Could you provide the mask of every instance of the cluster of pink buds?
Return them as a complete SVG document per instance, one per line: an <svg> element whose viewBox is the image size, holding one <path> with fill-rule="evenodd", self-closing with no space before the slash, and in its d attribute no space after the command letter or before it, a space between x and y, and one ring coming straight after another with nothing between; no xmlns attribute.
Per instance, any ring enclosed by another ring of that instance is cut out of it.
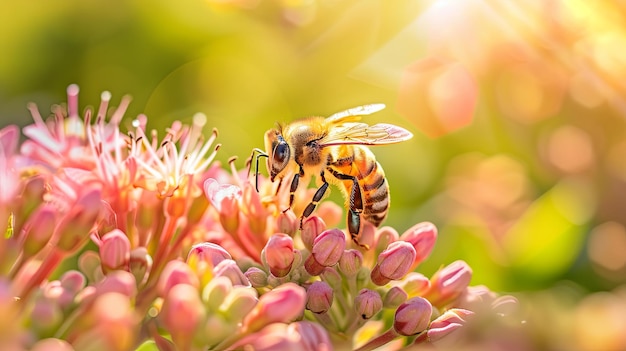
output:
<svg viewBox="0 0 626 351"><path fill-rule="evenodd" d="M50 118L44 119L34 105L29 107L35 122L22 130L26 140L20 144L20 130L14 125L0 130L0 279L0 350L133 350L137 349L188 350L224 349L291 350L373 349L387 344L399 347L423 343L446 346L459 339L466 324L478 314L507 314L516 303L513 297L499 297L484 286L470 287L472 269L462 261L450 263L429 278L414 270L430 255L437 238L437 228L429 222L420 223L401 234L389 227L376 228L364 222L360 239L370 250L352 243L345 231L337 228L343 210L333 202L322 202L314 215L300 223L299 217L315 190L298 189L293 205L289 207L287 190L259 175L256 183L246 170L236 171L233 158L228 172L212 161L219 146L215 129L205 141L202 130L207 118L196 114L189 126L175 120L162 138L147 129L147 116L139 115L125 134L119 128L130 99L124 97L117 108L109 108L111 94L104 92L97 112L87 108L80 118L77 86L69 86L67 106L54 106Z"/></svg>

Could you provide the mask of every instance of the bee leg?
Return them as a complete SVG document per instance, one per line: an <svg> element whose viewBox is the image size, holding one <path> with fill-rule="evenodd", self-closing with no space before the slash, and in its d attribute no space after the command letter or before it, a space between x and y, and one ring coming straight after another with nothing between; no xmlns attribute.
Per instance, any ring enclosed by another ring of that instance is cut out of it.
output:
<svg viewBox="0 0 626 351"><path fill-rule="evenodd" d="M360 227L360 215L363 210L363 205L361 189L356 177L340 173L334 170L330 169L328 170L337 178L343 180L352 180L353 185L350 191L350 195L349 202L350 204L347 217L348 226L348 230L354 242L365 249L369 249L369 245L363 245L358 242Z"/></svg>
<svg viewBox="0 0 626 351"><path fill-rule="evenodd" d="M327 190L330 184L326 181L323 170L320 175L321 179L323 183L318 189L314 195L311 202L307 206L304 211L300 219L300 230L302 227L303 219L311 215L314 210L319 202L323 197Z"/></svg>
<svg viewBox="0 0 626 351"><path fill-rule="evenodd" d="M283 213L289 210L293 204L295 196L295 193L298 187L299 183L299 178L304 175L304 171L301 166L300 169L299 173L296 173L293 178L290 187L289 207L287 209L283 210Z"/></svg>

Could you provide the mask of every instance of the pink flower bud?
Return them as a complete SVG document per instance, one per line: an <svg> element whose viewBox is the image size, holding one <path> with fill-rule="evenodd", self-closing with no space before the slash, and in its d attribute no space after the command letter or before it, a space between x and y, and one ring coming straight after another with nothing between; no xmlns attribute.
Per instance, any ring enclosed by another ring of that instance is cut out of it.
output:
<svg viewBox="0 0 626 351"><path fill-rule="evenodd" d="M136 280L138 284L142 284L147 280L152 267L153 262L152 258L145 247L139 247L134 249L130 252L129 271L134 275Z"/></svg>
<svg viewBox="0 0 626 351"><path fill-rule="evenodd" d="M249 226L252 233L260 234L265 232L267 224L267 214L259 193L256 190L250 183L246 183L243 190L242 203L242 209L249 221Z"/></svg>
<svg viewBox="0 0 626 351"><path fill-rule="evenodd" d="M114 292L122 294L130 298L134 298L137 293L137 285L134 276L130 273L126 271L113 271L106 276L102 281L98 283L97 288L97 293L100 295L107 293Z"/></svg>
<svg viewBox="0 0 626 351"><path fill-rule="evenodd" d="M236 325L240 323L247 314L251 312L258 302L258 299L256 290L248 287L237 286L226 297L226 298L220 307L220 312L224 313L226 319Z"/></svg>
<svg viewBox="0 0 626 351"><path fill-rule="evenodd" d="M213 270L215 277L223 276L229 278L234 286L250 286L250 283L243 273L234 260L223 260Z"/></svg>
<svg viewBox="0 0 626 351"><path fill-rule="evenodd" d="M258 303L252 311L244 318L243 329L248 332L259 330L265 326L272 323L287 323L293 321L303 313L306 303L306 292L304 288L293 283L288 282L268 292L261 296Z"/></svg>
<svg viewBox="0 0 626 351"><path fill-rule="evenodd" d="M432 306L429 301L421 297L414 297L399 306L395 313L394 322L394 328L399 334L407 336L414 335L423 331L428 327L432 313Z"/></svg>
<svg viewBox="0 0 626 351"><path fill-rule="evenodd" d="M299 321L289 324L281 324L277 323L269 325L259 331L246 336L236 342L230 349L243 350L268 351L280 350L319 351L331 351L333 346L325 329L318 324L307 321Z"/></svg>
<svg viewBox="0 0 626 351"><path fill-rule="evenodd" d="M518 311L519 303L518 299L513 296L509 295L505 295L497 298L490 304L494 312L500 315L505 316L513 315L514 313Z"/></svg>
<svg viewBox="0 0 626 351"><path fill-rule="evenodd" d="M325 267L321 273L320 274L321 279L330 285L334 290L338 290L342 289L342 285L344 281L343 277L337 272L337 270L331 267Z"/></svg>
<svg viewBox="0 0 626 351"><path fill-rule="evenodd" d="M276 220L277 226L276 231L280 233L284 233L290 235L288 236L292 236L297 232L299 224L299 220L292 211L287 211L285 212L281 212L278 216Z"/></svg>
<svg viewBox="0 0 626 351"><path fill-rule="evenodd" d="M377 263L371 273L372 282L380 286L387 284L390 280L398 280L405 276L409 271L410 267L414 260L416 255L415 250L410 243L403 241L397 241L390 244L386 250L380 253Z"/></svg>
<svg viewBox="0 0 626 351"><path fill-rule="evenodd" d="M360 251L351 249L343 252L343 253L339 261L339 268L342 273L349 277L352 277L356 275L362 267L363 261L363 256Z"/></svg>
<svg viewBox="0 0 626 351"><path fill-rule="evenodd" d="M127 350L132 348L139 333L137 329L138 323L138 317L132 307L130 296L114 292L109 292L96 297L88 311L80 315L81 320L76 322L80 329L80 333L76 334L72 344L78 350L83 350L90 349L95 346L99 349L108 350Z"/></svg>
<svg viewBox="0 0 626 351"><path fill-rule="evenodd" d="M396 308L406 301L408 299L408 295L401 287L395 286L390 289L386 293L384 298L383 305L386 308Z"/></svg>
<svg viewBox="0 0 626 351"><path fill-rule="evenodd" d="M84 288L86 284L86 279L84 275L80 272L76 270L69 270L63 274L60 278L60 283L62 287L66 290L71 292L75 294Z"/></svg>
<svg viewBox="0 0 626 351"><path fill-rule="evenodd" d="M39 298L34 305L33 309L30 314L30 321L34 330L41 335L52 334L61 323L63 319L63 313L60 307L56 302L56 301L45 298Z"/></svg>
<svg viewBox="0 0 626 351"><path fill-rule="evenodd" d="M40 340L33 345L30 350L33 351L74 351L75 349L66 341L60 339L50 338Z"/></svg>
<svg viewBox="0 0 626 351"><path fill-rule="evenodd" d="M58 239L56 246L61 252L72 253L81 248L88 240L90 231L95 225L102 205L101 198L102 190L95 187L85 189L69 212L65 215L58 227L56 235Z"/></svg>
<svg viewBox="0 0 626 351"><path fill-rule="evenodd" d="M227 184L219 184L215 179L209 178L204 183L205 194L213 206L219 214L220 222L225 230L230 233L235 233L239 225L239 201L241 201L242 195L242 190L238 186Z"/></svg>
<svg viewBox="0 0 626 351"><path fill-rule="evenodd" d="M199 325L204 321L206 313L205 308L199 296L196 288L190 285L184 284L178 284L171 288L164 299L162 308L159 317L166 329L171 335L173 341L177 348L182 350L189 349L194 335Z"/></svg>
<svg viewBox="0 0 626 351"><path fill-rule="evenodd" d="M160 296L167 296L169 290L174 286L178 284L188 284L193 286L197 289L200 284L197 276L188 265L181 261L175 260L168 262L160 276L157 288Z"/></svg>
<svg viewBox="0 0 626 351"><path fill-rule="evenodd" d="M295 334L300 335L300 342L299 349L305 351L331 351L333 347L328 334L326 330L319 324L308 321L297 321L299 322L291 323L288 327L288 334Z"/></svg>
<svg viewBox="0 0 626 351"><path fill-rule="evenodd" d="M428 258L434 247L437 237L437 229L434 224L427 222L422 222L415 225L409 229L400 236L400 240L408 242L412 244L416 251L416 258L411 266L410 270L414 270L418 265Z"/></svg>
<svg viewBox="0 0 626 351"><path fill-rule="evenodd" d="M267 282L268 277L267 273L257 267L250 267L244 274L246 277L250 282L253 287L258 288L264 287L267 285L268 281Z"/></svg>
<svg viewBox="0 0 626 351"><path fill-rule="evenodd" d="M434 306L441 307L445 306L453 302L463 293L470 283L472 275L472 270L465 262L460 260L452 263L436 272L430 279L431 285L429 290L424 295Z"/></svg>
<svg viewBox="0 0 626 351"><path fill-rule="evenodd" d="M271 236L262 252L262 256L270 271L275 277L284 277L290 272L294 259L294 250L293 239L286 234L279 233Z"/></svg>
<svg viewBox="0 0 626 351"><path fill-rule="evenodd" d="M43 204L29 217L24 227L24 252L27 258L39 252L49 242L53 235L56 222L56 211L51 204Z"/></svg>
<svg viewBox="0 0 626 351"><path fill-rule="evenodd" d="M205 262L211 265L209 267L214 267L222 261L228 259L232 259L232 256L222 247L216 244L208 242L204 242L192 246L191 250L189 252L186 260L188 264L194 259L197 265L198 262Z"/></svg>
<svg viewBox="0 0 626 351"><path fill-rule="evenodd" d="M380 252L387 248L391 243L399 240L399 235L397 231L392 227L388 226L385 226L378 229L376 233L376 245L375 252Z"/></svg>
<svg viewBox="0 0 626 351"><path fill-rule="evenodd" d="M321 281L317 281L312 283L307 290L307 299L306 308L314 313L323 313L329 310L332 305L333 299L333 289L325 282Z"/></svg>
<svg viewBox="0 0 626 351"><path fill-rule="evenodd" d="M233 286L231 281L226 277L216 277L209 281L209 283L203 288L202 293L202 299L207 306L208 310L214 313L220 310L221 306L224 302L229 294L233 291Z"/></svg>
<svg viewBox="0 0 626 351"><path fill-rule="evenodd" d="M475 311L485 310L491 307L490 305L495 299L497 295L484 285L480 285L476 286L468 286L459 296L454 305L454 307Z"/></svg>
<svg viewBox="0 0 626 351"><path fill-rule="evenodd" d="M79 270L84 273L88 280L92 282L96 282L102 279L103 275L99 254L93 251L88 250L84 252L79 256L78 263Z"/></svg>
<svg viewBox="0 0 626 351"><path fill-rule="evenodd" d="M368 289L362 289L359 293L355 298L354 303L357 314L361 316L364 320L373 317L377 313L382 310L383 302L379 293L375 291Z"/></svg>
<svg viewBox="0 0 626 351"><path fill-rule="evenodd" d="M427 334L428 341L438 347L450 348L462 337L461 330L463 326L467 323L467 319L471 317L474 313L472 311L461 309L450 309L431 322Z"/></svg>
<svg viewBox="0 0 626 351"><path fill-rule="evenodd" d="M408 295L410 297L420 296L430 288L430 281L427 277L420 273L414 272L409 272L402 280L401 285L403 289Z"/></svg>
<svg viewBox="0 0 626 351"><path fill-rule="evenodd" d="M323 232L315 238L312 250L312 255L319 264L328 267L332 266L338 262L344 251L346 246L345 235L340 229L331 229Z"/></svg>
<svg viewBox="0 0 626 351"><path fill-rule="evenodd" d="M104 272L120 269L126 269L130 260L130 242L127 236L119 229L116 229L104 235L100 244L100 258Z"/></svg>
<svg viewBox="0 0 626 351"><path fill-rule="evenodd" d="M311 216L304 221L302 225L302 229L301 234L302 241L305 247L308 251L312 251L314 241L318 235L319 235L326 229L326 225L320 217L316 216Z"/></svg>

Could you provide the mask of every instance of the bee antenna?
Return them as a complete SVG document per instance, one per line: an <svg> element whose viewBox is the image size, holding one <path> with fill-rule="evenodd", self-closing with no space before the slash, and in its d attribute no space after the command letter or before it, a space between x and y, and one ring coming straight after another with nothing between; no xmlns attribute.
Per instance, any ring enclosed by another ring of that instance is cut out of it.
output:
<svg viewBox="0 0 626 351"><path fill-rule="evenodd" d="M255 188L258 194L259 190L258 182L259 170L259 158L262 157L268 157L268 153L267 155L263 150L256 148L254 148L251 155L246 161L246 165L248 168L247 177L251 176L250 175L251 170L252 166L252 160L255 159Z"/></svg>

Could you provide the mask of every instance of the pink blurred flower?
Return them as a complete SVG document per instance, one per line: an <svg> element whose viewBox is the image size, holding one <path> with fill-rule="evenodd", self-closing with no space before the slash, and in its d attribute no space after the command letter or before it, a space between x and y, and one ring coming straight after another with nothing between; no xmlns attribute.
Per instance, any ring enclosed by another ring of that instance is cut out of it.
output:
<svg viewBox="0 0 626 351"><path fill-rule="evenodd" d="M300 321L291 324L275 323L267 326L255 333L248 335L237 342L232 349L248 349L260 351L293 351L297 350L308 351L330 351L334 349L326 331L320 325L306 321Z"/></svg>
<svg viewBox="0 0 626 351"><path fill-rule="evenodd" d="M416 257L410 269L412 271L422 262L428 258L434 247L437 237L437 229L431 222L422 222L413 226L402 234L399 239L411 243L416 251Z"/></svg>
<svg viewBox="0 0 626 351"><path fill-rule="evenodd" d="M431 277L430 282L431 282L430 289L422 295L429 300L434 306L441 307L445 306L457 300L469 285L472 277L472 269L463 261L456 261L439 270Z"/></svg>
<svg viewBox="0 0 626 351"><path fill-rule="evenodd" d="M467 322L468 318L471 318L474 312L462 309L449 309L430 323L428 330L425 334L420 335L416 341L416 343L427 341L438 347L452 348L462 335L461 331L463 327Z"/></svg>
<svg viewBox="0 0 626 351"><path fill-rule="evenodd" d="M163 324L171 335L174 343L178 349L185 350L190 349L195 332L206 317L206 311L200 298L199 293L196 287L185 284L178 284L171 288L165 297L159 317Z"/></svg>
<svg viewBox="0 0 626 351"><path fill-rule="evenodd" d="M279 322L286 323L293 321L303 313L306 303L306 292L304 288L293 283L289 282L278 287L268 292L261 296L258 303L252 311L245 318L243 324L243 330L249 332L256 331L270 324Z"/></svg>
<svg viewBox="0 0 626 351"><path fill-rule="evenodd" d="M462 64L450 59L431 56L413 63L404 70L399 91L397 109L400 114L408 119L429 137L439 137L466 126L472 122L478 95L477 83L469 70Z"/></svg>

